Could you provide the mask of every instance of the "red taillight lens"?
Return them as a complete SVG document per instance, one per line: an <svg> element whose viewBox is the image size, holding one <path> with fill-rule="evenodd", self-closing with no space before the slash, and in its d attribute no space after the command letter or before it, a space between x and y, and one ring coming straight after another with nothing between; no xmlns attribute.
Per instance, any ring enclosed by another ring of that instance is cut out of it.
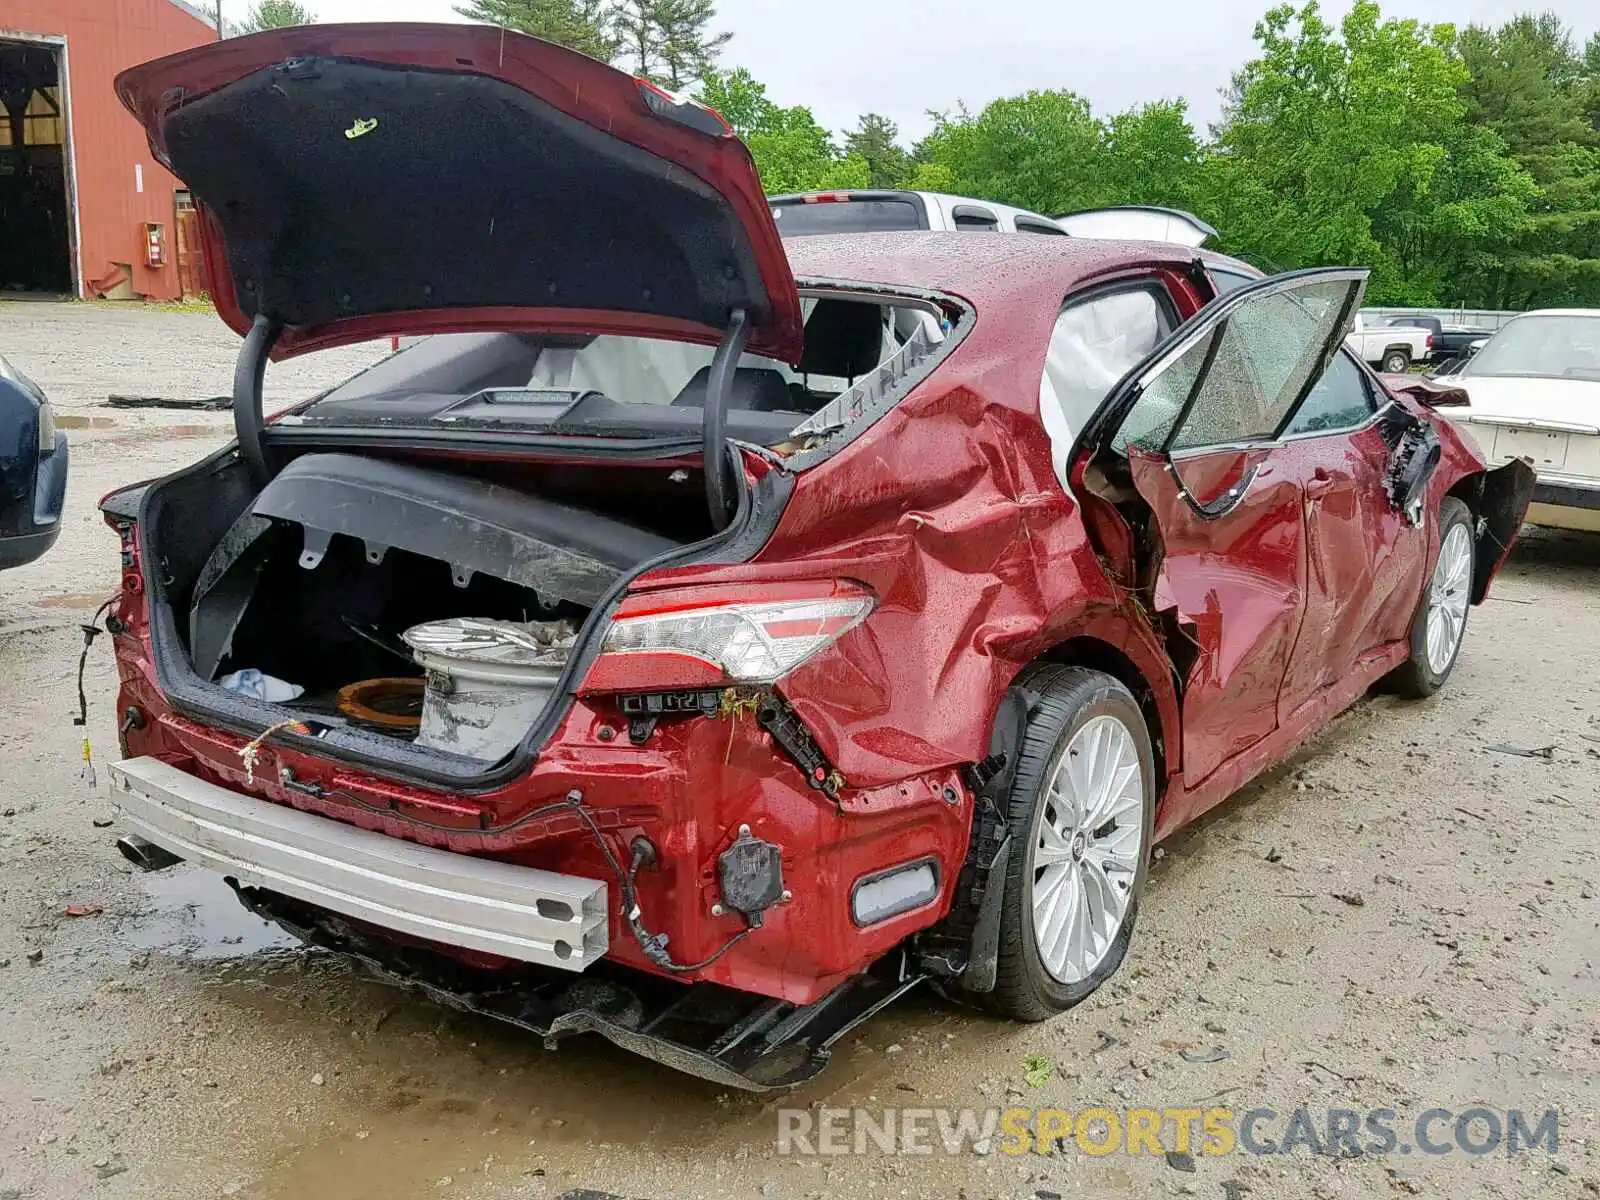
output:
<svg viewBox="0 0 1600 1200"><path fill-rule="evenodd" d="M725 596L721 588L643 598L623 609L606 634L601 654L584 683L582 691L657 690L768 683L778 680L860 623L874 607L871 594L855 585L829 583L814 585L784 585L776 596L743 591L739 597Z"/></svg>

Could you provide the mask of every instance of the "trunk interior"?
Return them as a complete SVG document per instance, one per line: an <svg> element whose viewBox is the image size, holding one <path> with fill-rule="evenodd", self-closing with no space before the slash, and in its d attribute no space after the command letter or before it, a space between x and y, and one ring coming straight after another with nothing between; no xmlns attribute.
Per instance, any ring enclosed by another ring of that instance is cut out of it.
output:
<svg viewBox="0 0 1600 1200"><path fill-rule="evenodd" d="M644 561L713 536L700 467L676 462L543 463L447 459L435 455L306 453L288 463L265 489L254 489L241 463L224 459L157 485L148 512L146 562L160 562L164 586L157 588L177 649L206 691L272 703L317 728L357 730L428 750L464 755L485 768L514 748L559 694L555 684L581 627L615 583ZM404 635L456 618L470 622L465 647L457 636L441 654L437 632L408 646ZM533 679L506 680L506 668L532 670Z"/></svg>

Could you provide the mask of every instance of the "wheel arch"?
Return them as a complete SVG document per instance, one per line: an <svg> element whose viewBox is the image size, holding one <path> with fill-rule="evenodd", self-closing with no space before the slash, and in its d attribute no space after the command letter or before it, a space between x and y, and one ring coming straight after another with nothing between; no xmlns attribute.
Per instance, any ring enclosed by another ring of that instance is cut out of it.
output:
<svg viewBox="0 0 1600 1200"><path fill-rule="evenodd" d="M1152 739L1157 777L1157 806L1165 799L1168 780L1178 763L1181 746L1181 718L1175 686L1170 678L1163 680L1147 666L1142 666L1124 648L1093 634L1081 633L1067 638L1040 654L1034 661L1079 666L1100 671L1117 679L1127 687L1139 705Z"/></svg>

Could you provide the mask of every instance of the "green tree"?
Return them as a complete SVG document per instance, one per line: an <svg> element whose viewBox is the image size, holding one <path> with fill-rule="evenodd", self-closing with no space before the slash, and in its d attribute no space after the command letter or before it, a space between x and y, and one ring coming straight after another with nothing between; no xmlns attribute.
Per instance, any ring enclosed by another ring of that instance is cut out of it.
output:
<svg viewBox="0 0 1600 1200"><path fill-rule="evenodd" d="M1513 156L1539 186L1525 231L1478 275L1479 285L1491 303L1515 307L1600 304L1600 105L1600 34L1581 55L1566 27L1554 14L1523 15L1494 30L1470 26L1460 37L1460 53L1469 75L1460 88L1469 120L1502 138Z"/></svg>
<svg viewBox="0 0 1600 1200"><path fill-rule="evenodd" d="M953 114L935 114L934 130L917 147L918 166L913 178L919 186L939 183L939 188L1049 213L1098 206L1106 190L1101 176L1103 131L1085 99L1068 91L1031 91L1022 95L995 100L974 116L962 107Z"/></svg>
<svg viewBox="0 0 1600 1200"><path fill-rule="evenodd" d="M614 11L613 24L624 64L637 74L648 77L674 90L686 89L714 69L719 54L732 35L727 32L714 33L709 28L716 15L714 0L623 0Z"/></svg>
<svg viewBox="0 0 1600 1200"><path fill-rule="evenodd" d="M1099 171L1103 189L1099 202L1103 204L1152 204L1189 210L1199 206L1199 180L1203 150L1189 119L1185 100L1151 102L1111 117L1103 126L1103 165Z"/></svg>
<svg viewBox="0 0 1600 1200"><path fill-rule="evenodd" d="M618 41L606 0L471 0L466 4L456 6L455 11L469 20L506 27L557 43L603 61L610 61L618 49Z"/></svg>
<svg viewBox="0 0 1600 1200"><path fill-rule="evenodd" d="M316 23L317 17L302 4L292 0L259 0L248 12L240 26L240 32L251 33L271 29L312 24Z"/></svg>
<svg viewBox="0 0 1600 1200"><path fill-rule="evenodd" d="M1237 72L1203 169L1201 191L1209 219L1223 231L1225 246L1277 268L1356 262L1374 268L1368 295L1375 301L1432 302L1451 285L1441 264L1467 262L1514 237L1525 223L1532 182L1505 156L1498 140L1472 133L1458 92L1469 73L1454 51L1454 28L1383 19L1373 0L1359 0L1337 29L1325 22L1314 0L1298 10L1287 4L1270 10L1255 29L1260 54Z"/></svg>
<svg viewBox="0 0 1600 1200"><path fill-rule="evenodd" d="M845 136L844 149L847 156L857 156L866 163L868 171L867 186L875 188L896 188L904 186L913 169L911 157L898 143L898 127L887 118L875 113L867 113L860 117L856 128Z"/></svg>
<svg viewBox="0 0 1600 1200"><path fill-rule="evenodd" d="M826 130L816 120L808 107L781 107L768 98L764 87L745 68L725 72L709 71L699 84L698 99L721 114L748 146L757 165L765 192L772 194L821 189L865 188L870 185L870 168L860 155L840 155Z"/></svg>

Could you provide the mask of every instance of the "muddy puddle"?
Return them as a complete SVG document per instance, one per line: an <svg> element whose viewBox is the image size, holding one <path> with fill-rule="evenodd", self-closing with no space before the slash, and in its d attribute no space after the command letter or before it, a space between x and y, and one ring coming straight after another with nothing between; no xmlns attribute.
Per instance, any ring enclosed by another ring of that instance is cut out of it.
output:
<svg viewBox="0 0 1600 1200"><path fill-rule="evenodd" d="M243 908L220 876L198 868L179 866L167 870L142 874L137 877L148 898L148 904L118 932L126 947L202 962L239 958L297 947L295 939Z"/></svg>

